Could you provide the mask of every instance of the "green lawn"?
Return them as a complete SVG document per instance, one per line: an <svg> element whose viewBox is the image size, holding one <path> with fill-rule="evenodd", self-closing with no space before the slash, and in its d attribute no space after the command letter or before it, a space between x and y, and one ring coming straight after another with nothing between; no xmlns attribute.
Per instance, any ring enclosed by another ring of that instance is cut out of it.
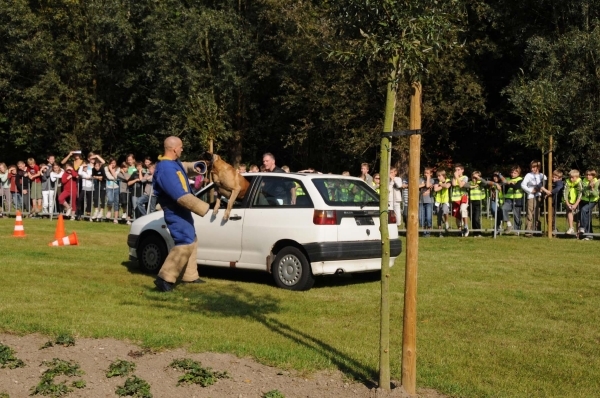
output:
<svg viewBox="0 0 600 398"><path fill-rule="evenodd" d="M14 219L1 219L0 233L3 238L0 282L0 331L23 334L37 332L52 335L65 332L82 337L112 337L131 340L155 349L182 346L193 351L218 351L252 356L267 364L309 372L321 369L340 369L352 378L377 380L379 283L360 282L348 276L318 279L314 288L307 292L289 292L273 287L267 274L200 269L208 284L179 286L173 294L155 292L151 276L141 274L128 260L126 241L128 226L66 221L67 233L76 230L81 242L77 247L48 248L54 234L54 223L47 220L24 220L26 239L12 238ZM600 242L503 236L495 240L453 237L420 239L418 318L418 387L430 387L457 397L597 397L600 381ZM392 267L392 379L400 379L400 370L404 256Z"/></svg>

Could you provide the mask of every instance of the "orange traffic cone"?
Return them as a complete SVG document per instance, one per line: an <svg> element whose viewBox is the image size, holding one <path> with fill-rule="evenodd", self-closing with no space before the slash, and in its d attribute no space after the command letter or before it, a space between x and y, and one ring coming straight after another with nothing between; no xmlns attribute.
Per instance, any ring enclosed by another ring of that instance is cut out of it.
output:
<svg viewBox="0 0 600 398"><path fill-rule="evenodd" d="M59 214L58 218L55 233L55 237L54 235L55 240L59 240L65 237L66 235L64 223L63 216L62 214Z"/></svg>
<svg viewBox="0 0 600 398"><path fill-rule="evenodd" d="M78 245L78 241L77 236L75 232L74 231L71 235L63 237L63 238L55 240L55 241L48 244L48 246L61 246Z"/></svg>
<svg viewBox="0 0 600 398"><path fill-rule="evenodd" d="M21 212L17 209L16 216L16 220L13 235L13 237L25 237L24 229Z"/></svg>

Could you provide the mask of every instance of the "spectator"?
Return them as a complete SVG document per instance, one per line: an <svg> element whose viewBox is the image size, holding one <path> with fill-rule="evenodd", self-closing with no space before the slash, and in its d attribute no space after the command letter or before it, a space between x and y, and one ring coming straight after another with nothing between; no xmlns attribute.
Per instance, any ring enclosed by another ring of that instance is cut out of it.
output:
<svg viewBox="0 0 600 398"><path fill-rule="evenodd" d="M120 170L117 174L117 178L119 183L119 204L121 208L122 218L129 223L130 221L129 219L131 215L130 211L131 207L131 200L129 196L128 179L129 181L130 176L128 172L128 165L126 162L122 162L120 166Z"/></svg>
<svg viewBox="0 0 600 398"><path fill-rule="evenodd" d="M432 168L426 167L424 170L424 174L419 183L420 193L420 202L422 211L420 212L421 216L421 222L424 229L423 237L429 237L432 226L433 202L434 204L433 193L433 188L435 181Z"/></svg>
<svg viewBox="0 0 600 398"><path fill-rule="evenodd" d="M81 150L77 150L75 151L71 151L61 162L62 165L64 165L69 161L71 157L73 157L72 164L72 168L77 172L78 172L80 167L84 164L84 162L81 156Z"/></svg>
<svg viewBox="0 0 600 398"><path fill-rule="evenodd" d="M60 166L56 161L52 166L51 171L49 177L49 190L48 194L49 200L49 214L54 214L56 207L56 196L64 170Z"/></svg>
<svg viewBox="0 0 600 398"><path fill-rule="evenodd" d="M388 186L389 186L388 207L395 212L396 216L396 222L397 226L401 225L401 216L402 189L403 182L401 178L396 176L398 171L396 167L390 168Z"/></svg>
<svg viewBox="0 0 600 398"><path fill-rule="evenodd" d="M140 162L136 162L136 169L130 176L127 182L132 203L132 208L134 219L136 215L135 211L137 207L139 199L140 199L143 193L143 181L144 183L143 164Z"/></svg>
<svg viewBox="0 0 600 398"><path fill-rule="evenodd" d="M11 178L10 180L8 169L5 163L1 162L0 165L0 200L2 203L2 207L0 207L0 218L4 217L5 211L8 215L11 210L12 195L10 189Z"/></svg>
<svg viewBox="0 0 600 398"><path fill-rule="evenodd" d="M59 204L62 205L65 210L65 217L71 217L71 220L75 220L75 215L77 212L77 201L79 192L78 185L79 174L74 170L72 162L68 161L65 164L65 169L61 179L62 187L62 191L59 197ZM70 198L70 202L65 201Z"/></svg>
<svg viewBox="0 0 600 398"><path fill-rule="evenodd" d="M30 181L30 198L32 202L32 207L29 216L32 217L37 217L42 211L42 199L43 197L42 192L41 171L34 158L27 158L27 171L28 177Z"/></svg>
<svg viewBox="0 0 600 398"><path fill-rule="evenodd" d="M95 209L93 214L90 218L90 221L101 221L103 217L103 211L105 206L106 190L106 185L107 177L104 170L103 163L96 159L92 171L92 175L94 187L93 192L93 205Z"/></svg>
<svg viewBox="0 0 600 398"><path fill-rule="evenodd" d="M26 164L22 161L17 161L16 181L17 195L15 201L19 207L23 211L28 211L30 216L32 215L31 209L30 196L30 188L31 182L28 176L29 176L28 170Z"/></svg>
<svg viewBox="0 0 600 398"><path fill-rule="evenodd" d="M362 163L361 166L361 173L359 177L361 179L366 182L369 186L373 186L373 178L368 174L369 170L369 164L367 163Z"/></svg>
<svg viewBox="0 0 600 398"><path fill-rule="evenodd" d="M493 175L491 181L488 181L488 184L490 192L490 207L496 221L496 232L499 233L502 222L502 216L501 209L504 201L503 190L502 186L504 178L500 172L496 171Z"/></svg>
<svg viewBox="0 0 600 398"><path fill-rule="evenodd" d="M127 155L126 160L128 167L127 173L130 175L131 175L137 170L136 163L137 163L135 157L132 153L131 153Z"/></svg>
<svg viewBox="0 0 600 398"><path fill-rule="evenodd" d="M119 189L118 176L119 170L117 167L117 163L115 158L110 158L108 164L104 169L104 174L106 177L107 208L106 217L109 221L114 214L113 223L118 224L119 202Z"/></svg>
<svg viewBox="0 0 600 398"><path fill-rule="evenodd" d="M451 186L451 180L447 178L445 170L437 170L437 180L434 184L433 189L435 193L434 197L435 199L434 205L437 216L437 224L440 231L439 237L444 237L441 231L442 225L446 233L449 228L448 216L449 212L449 202L450 198L449 193L449 189Z"/></svg>
<svg viewBox="0 0 600 398"><path fill-rule="evenodd" d="M374 182L373 183L373 187L375 191L379 194L380 192L380 175L379 173L375 173L373 177Z"/></svg>
<svg viewBox="0 0 600 398"><path fill-rule="evenodd" d="M523 203L523 191L521 185L522 177L520 176L521 170L519 166L515 166L511 168L511 177L504 180L504 190L505 188L504 196L505 200L502 208L503 214L503 221L506 222L506 232L512 232L513 227L509 219L509 213L511 210L513 214L514 226L517 230L521 230L521 215Z"/></svg>
<svg viewBox="0 0 600 398"><path fill-rule="evenodd" d="M55 207L54 190L50 190L51 184L50 175L52 172L54 162L55 164L55 159L54 155L48 155L46 164L41 167L42 193L43 207L42 211L42 215L47 215L51 213ZM47 210L52 209L50 212Z"/></svg>
<svg viewBox="0 0 600 398"><path fill-rule="evenodd" d="M592 211L599 199L599 182L596 176L596 171L591 169L586 171L586 178L582 184L581 209L581 221L579 229L579 236L585 240L589 240L593 239L592 236L586 234L593 233L591 224L592 218Z"/></svg>
<svg viewBox="0 0 600 398"><path fill-rule="evenodd" d="M259 172L259 167L257 165L253 164L251 166L250 164L249 171L250 173L254 173Z"/></svg>
<svg viewBox="0 0 600 398"><path fill-rule="evenodd" d="M471 179L468 185L469 193L469 199L471 207L471 213L472 227L476 230L473 235L475 237L481 237L481 228L482 230L481 219L482 204L486 196L485 186L489 185L487 181L482 179L480 171L472 171Z"/></svg>
<svg viewBox="0 0 600 398"><path fill-rule="evenodd" d="M552 222L552 229L553 233L557 233L556 224L556 210L560 200L562 200L562 191L564 187L564 183L562 179L563 175L562 171L558 170L554 170L552 174L552 191L548 191L547 189L543 188L544 193L547 195L552 195L552 208L551 210L553 215Z"/></svg>
<svg viewBox="0 0 600 398"><path fill-rule="evenodd" d="M566 182L564 192L564 198L567 209L566 210L569 229L565 232L570 235L575 234L574 224L577 220L575 218L575 214L577 214L579 205L581 198L583 189L579 171L574 169L569 172L569 178Z"/></svg>
<svg viewBox="0 0 600 398"><path fill-rule="evenodd" d="M142 196L139 200L137 206L138 215L142 216L154 212L156 208L157 201L157 197L153 195L153 183L152 185L154 170L155 172L155 165L151 164L148 169L148 172L142 179L144 183L144 191Z"/></svg>
<svg viewBox="0 0 600 398"><path fill-rule="evenodd" d="M527 195L526 231L541 231L541 223L539 219L540 215L541 199L543 185L546 178L540 171L541 162L535 160L530 163L530 171L521 182L521 187ZM533 236L531 232L526 232L525 236L529 237Z"/></svg>
<svg viewBox="0 0 600 398"><path fill-rule="evenodd" d="M274 182L263 188L265 192L269 192L272 197L277 198L277 202L282 201L278 204L288 204L295 205L296 201L296 194L295 185L293 182L289 183L284 183L273 181ZM285 173L284 170L276 166L275 159L271 153L265 153L263 156L263 165L266 172Z"/></svg>
<svg viewBox="0 0 600 398"><path fill-rule="evenodd" d="M18 191L16 184L17 176L17 166L15 165L10 165L8 168L8 177L10 181L10 190L12 202L14 205L16 211L18 205L21 203L17 201Z"/></svg>
<svg viewBox="0 0 600 398"><path fill-rule="evenodd" d="M79 194L81 195L78 199L76 218L78 220L85 216L87 214L91 216L92 211L93 195L94 184L93 182L92 171L94 167L95 157L96 156L92 151L88 155L88 163L83 164L78 171L80 185L81 189Z"/></svg>
<svg viewBox="0 0 600 398"><path fill-rule="evenodd" d="M246 168L246 164L240 164L238 167L238 171L240 174L243 173L247 172Z"/></svg>
<svg viewBox="0 0 600 398"><path fill-rule="evenodd" d="M461 230L461 236L465 237L469 235L468 222L468 196L467 192L468 184L468 177L464 176L464 167L460 164L456 164L454 168L454 176L451 183L452 185L451 197L452 205L452 214L455 218L457 227Z"/></svg>

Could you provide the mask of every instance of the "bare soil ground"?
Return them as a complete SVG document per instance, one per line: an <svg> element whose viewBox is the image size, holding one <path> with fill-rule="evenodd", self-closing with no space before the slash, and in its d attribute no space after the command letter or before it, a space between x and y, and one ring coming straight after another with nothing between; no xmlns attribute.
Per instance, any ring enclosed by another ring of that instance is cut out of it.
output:
<svg viewBox="0 0 600 398"><path fill-rule="evenodd" d="M70 378L62 376L57 381L66 380L68 385L72 380L84 378L87 387L69 393L66 397L116 397L116 388L124 385L126 377L106 378L106 372L112 362L119 359L136 363L135 375L150 383L152 396L158 398L167 397L260 398L269 391L278 390L287 398L303 397L334 398L358 397L363 398L401 398L410 397L399 386L389 392L368 387L363 384L347 381L340 372L321 372L306 376L263 365L249 358L239 358L229 354L209 353L189 353L181 349L150 352L130 343L111 339L76 339L75 345L70 347L56 346L40 349L50 338L35 334L23 336L0 334L0 343L10 347L15 351L15 357L25 362L25 367L13 369L0 368L0 393L7 393L12 398L29 397L32 388L39 383L43 372L48 368L41 363L56 358L77 362L85 373L82 377ZM183 373L168 366L174 359L188 358L199 362L204 366L220 372L227 371L231 378L218 380L213 386L203 387L196 385L176 386L178 379ZM417 396L425 398L442 398L443 396L432 390L419 390Z"/></svg>

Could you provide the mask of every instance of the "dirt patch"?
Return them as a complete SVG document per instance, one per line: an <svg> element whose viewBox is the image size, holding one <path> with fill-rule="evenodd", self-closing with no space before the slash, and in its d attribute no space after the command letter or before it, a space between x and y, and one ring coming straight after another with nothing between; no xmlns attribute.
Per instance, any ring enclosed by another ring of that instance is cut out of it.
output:
<svg viewBox="0 0 600 398"><path fill-rule="evenodd" d="M168 397L259 398L269 391L278 390L287 398L328 398L356 397L365 398L403 398L408 397L400 387L388 392L367 387L363 384L350 382L339 372L321 372L305 376L262 365L249 358L239 358L229 354L207 353L189 353L181 349L156 352L150 352L130 343L112 339L77 339L74 346L66 347L58 345L44 349L40 349L50 338L35 334L22 337L0 333L0 342L14 350L17 358L25 362L26 367L13 369L0 369L0 393L8 393L11 398L27 398L32 388L40 382L42 374L48 367L41 364L54 358L72 361L78 364L85 373L82 377L68 379L68 383L76 379L84 379L87 387L69 393L66 397L116 397L116 388L125 384L126 377L106 378L106 372L110 364L119 359L136 363L135 375L151 384L151 394L157 398ZM168 366L173 360L187 358L200 362L204 366L219 372L227 371L231 378L220 379L213 385L205 388L195 385L175 386L182 372ZM436 391L423 389L418 392L421 398L443 398Z"/></svg>

